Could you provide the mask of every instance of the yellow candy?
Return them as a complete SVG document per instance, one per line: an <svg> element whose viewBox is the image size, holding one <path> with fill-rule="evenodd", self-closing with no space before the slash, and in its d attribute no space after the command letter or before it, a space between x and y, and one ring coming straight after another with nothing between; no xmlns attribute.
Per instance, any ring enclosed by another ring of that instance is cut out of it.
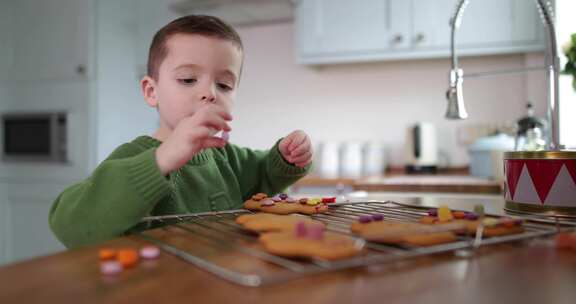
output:
<svg viewBox="0 0 576 304"><path fill-rule="evenodd" d="M308 205L313 206L318 205L321 201L321 199L315 198L311 198L305 203Z"/></svg>
<svg viewBox="0 0 576 304"><path fill-rule="evenodd" d="M500 222L497 219L493 218L485 218L482 222L483 225L488 227L497 225Z"/></svg>
<svg viewBox="0 0 576 304"><path fill-rule="evenodd" d="M446 206L440 206L438 209L437 214L438 212L438 220L441 222L448 222L452 220L453 218L453 216L451 210Z"/></svg>

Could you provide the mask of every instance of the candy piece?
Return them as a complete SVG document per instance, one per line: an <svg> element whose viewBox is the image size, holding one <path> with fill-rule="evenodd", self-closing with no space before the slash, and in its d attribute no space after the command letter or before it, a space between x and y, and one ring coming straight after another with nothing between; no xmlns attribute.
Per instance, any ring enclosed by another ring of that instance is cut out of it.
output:
<svg viewBox="0 0 576 304"><path fill-rule="evenodd" d="M285 202L290 203L295 203L297 200L295 198L291 197L287 197L285 200Z"/></svg>
<svg viewBox="0 0 576 304"><path fill-rule="evenodd" d="M456 211L452 212L452 214L455 219L464 219L466 215L466 213L462 211Z"/></svg>
<svg viewBox="0 0 576 304"><path fill-rule="evenodd" d="M273 206L275 203L273 199L267 198L261 201L261 206Z"/></svg>
<svg viewBox="0 0 576 304"><path fill-rule="evenodd" d="M572 232L565 232L557 234L555 238L556 248L561 249L571 249L576 250L576 233Z"/></svg>
<svg viewBox="0 0 576 304"><path fill-rule="evenodd" d="M307 227L307 238L314 240L322 240L324 236L324 226L322 225L312 224Z"/></svg>
<svg viewBox="0 0 576 304"><path fill-rule="evenodd" d="M482 224L485 226L489 227L498 225L499 223L499 221L497 219L493 218L486 218L482 220Z"/></svg>
<svg viewBox="0 0 576 304"><path fill-rule="evenodd" d="M154 246L145 246L140 249L140 257L144 259L153 259L158 258L160 254L160 250L158 247Z"/></svg>
<svg viewBox="0 0 576 304"><path fill-rule="evenodd" d="M310 198L312 199L307 199L309 200L305 203L308 205L313 206L318 205L321 201L321 199L315 198Z"/></svg>
<svg viewBox="0 0 576 304"><path fill-rule="evenodd" d="M358 221L361 223L368 223L372 221L372 216L368 215L361 215L360 217L359 215Z"/></svg>
<svg viewBox="0 0 576 304"><path fill-rule="evenodd" d="M100 272L105 275L114 275L119 273L122 272L123 268L122 264L120 262L116 261L104 261L100 263Z"/></svg>
<svg viewBox="0 0 576 304"><path fill-rule="evenodd" d="M99 250L99 259L102 260L110 260L115 258L117 253L116 250L111 249L107 248L104 248Z"/></svg>
<svg viewBox="0 0 576 304"><path fill-rule="evenodd" d="M322 198L321 202L324 203L335 203L336 201L336 197L324 197L326 198Z"/></svg>
<svg viewBox="0 0 576 304"><path fill-rule="evenodd" d="M438 220L441 222L448 222L452 220L453 218L452 213L448 207L446 206L442 206L438 208Z"/></svg>
<svg viewBox="0 0 576 304"><path fill-rule="evenodd" d="M483 205L475 205L474 207L474 211L478 216L479 218L483 218L485 216L485 212L484 207Z"/></svg>
<svg viewBox="0 0 576 304"><path fill-rule="evenodd" d="M508 228L512 228L516 226L517 224L515 219L511 218L505 218L501 220L500 223L502 226Z"/></svg>
<svg viewBox="0 0 576 304"><path fill-rule="evenodd" d="M307 229L306 224L304 221L300 221L298 222L297 222L294 228L294 232L296 237L299 238L306 238L307 236Z"/></svg>
<svg viewBox="0 0 576 304"><path fill-rule="evenodd" d="M438 214L437 209L431 209L429 210L428 211L428 215L432 217L436 217Z"/></svg>
<svg viewBox="0 0 576 304"><path fill-rule="evenodd" d="M308 198L301 198L300 200L299 198L299 203L302 204L307 204Z"/></svg>
<svg viewBox="0 0 576 304"><path fill-rule="evenodd" d="M385 217L381 214L373 214L372 216L372 220L377 221L382 221L384 218Z"/></svg>
<svg viewBox="0 0 576 304"><path fill-rule="evenodd" d="M479 218L477 214L473 212L466 212L465 217L466 220L477 220Z"/></svg>
<svg viewBox="0 0 576 304"><path fill-rule="evenodd" d="M282 201L283 200L284 200L288 198L288 195L284 193L282 193L278 195Z"/></svg>
<svg viewBox="0 0 576 304"><path fill-rule="evenodd" d="M279 202L283 200L280 196L277 195L271 198L274 202Z"/></svg>
<svg viewBox="0 0 576 304"><path fill-rule="evenodd" d="M117 261L125 268L129 268L135 266L139 259L137 250L131 249L123 249L118 251L117 256Z"/></svg>
<svg viewBox="0 0 576 304"><path fill-rule="evenodd" d="M221 139L223 139L225 141L229 141L230 136L229 133L230 132L224 131L223 131L221 135Z"/></svg>

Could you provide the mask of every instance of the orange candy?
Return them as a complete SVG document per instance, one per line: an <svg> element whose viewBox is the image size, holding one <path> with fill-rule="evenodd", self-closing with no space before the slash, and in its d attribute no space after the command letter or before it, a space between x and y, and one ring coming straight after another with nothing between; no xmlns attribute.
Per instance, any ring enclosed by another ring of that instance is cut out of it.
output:
<svg viewBox="0 0 576 304"><path fill-rule="evenodd" d="M466 215L465 212L461 211L456 211L452 212L453 217L456 219L464 219Z"/></svg>
<svg viewBox="0 0 576 304"><path fill-rule="evenodd" d="M139 256L137 251L133 249L123 249L118 251L117 256L117 261L121 263L123 267L128 268L132 267L136 265L139 259Z"/></svg>
<svg viewBox="0 0 576 304"><path fill-rule="evenodd" d="M116 250L111 249L107 248L104 248L99 250L99 259L102 260L110 260L115 258L117 254Z"/></svg>

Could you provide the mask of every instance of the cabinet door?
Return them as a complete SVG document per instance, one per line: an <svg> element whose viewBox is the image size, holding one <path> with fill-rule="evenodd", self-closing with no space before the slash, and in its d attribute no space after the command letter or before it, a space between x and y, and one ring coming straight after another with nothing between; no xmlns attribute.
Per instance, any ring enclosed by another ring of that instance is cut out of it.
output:
<svg viewBox="0 0 576 304"><path fill-rule="evenodd" d="M479 0L470 1L464 12L461 25L456 34L457 48L462 49L510 48L520 44L535 43L540 37L538 29L542 27L537 17L537 9L534 1L518 0ZM414 48L419 49L447 49L450 44L450 20L455 11L458 0L413 0L414 26L413 38Z"/></svg>
<svg viewBox="0 0 576 304"><path fill-rule="evenodd" d="M12 76L17 80L62 79L71 79L84 76L88 67L89 35L91 0L53 0L49 1L29 0L14 1L14 13L15 17L13 29L14 61Z"/></svg>
<svg viewBox="0 0 576 304"><path fill-rule="evenodd" d="M385 51L405 49L409 48L410 42L407 38L410 30L410 1L396 0L370 0L358 1L336 0L303 0L298 2L296 23L300 55L316 55L359 54L377 51Z"/></svg>

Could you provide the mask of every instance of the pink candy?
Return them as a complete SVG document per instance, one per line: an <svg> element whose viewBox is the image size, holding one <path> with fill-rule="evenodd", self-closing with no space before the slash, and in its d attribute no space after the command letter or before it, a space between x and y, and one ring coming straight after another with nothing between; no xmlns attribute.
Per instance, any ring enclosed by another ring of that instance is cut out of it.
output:
<svg viewBox="0 0 576 304"><path fill-rule="evenodd" d="M102 274L107 275L114 275L119 273L123 271L123 267L121 263L117 261L104 261L100 263L100 270Z"/></svg>
<svg viewBox="0 0 576 304"><path fill-rule="evenodd" d="M316 240L322 240L324 236L324 231L325 229L323 225L319 224L308 224L308 225L303 221L298 221L295 227L294 233L297 238L302 238Z"/></svg>
<svg viewBox="0 0 576 304"><path fill-rule="evenodd" d="M272 206L276 203L271 199L268 198L261 201L261 206Z"/></svg>
<svg viewBox="0 0 576 304"><path fill-rule="evenodd" d="M158 247L152 246L145 246L140 249L140 257L144 259L154 259L158 258L160 254L160 250Z"/></svg>

